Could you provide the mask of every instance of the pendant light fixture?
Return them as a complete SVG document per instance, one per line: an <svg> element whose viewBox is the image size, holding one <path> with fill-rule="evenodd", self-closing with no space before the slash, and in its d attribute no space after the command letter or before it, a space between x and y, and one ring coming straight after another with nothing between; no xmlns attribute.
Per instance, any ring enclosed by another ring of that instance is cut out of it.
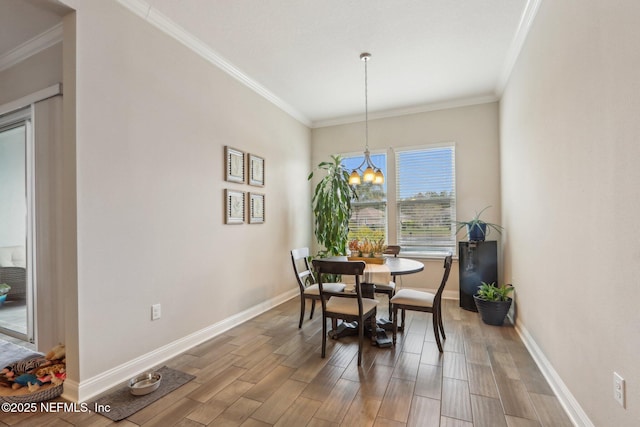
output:
<svg viewBox="0 0 640 427"><path fill-rule="evenodd" d="M384 184L384 176L382 172L372 161L370 155L368 143L368 89L367 68L367 64L371 57L371 53L361 53L360 58L365 64L365 143L364 160L359 166L352 171L349 177L349 184L354 185L358 185L363 182L377 184ZM362 167L366 167L363 172Z"/></svg>

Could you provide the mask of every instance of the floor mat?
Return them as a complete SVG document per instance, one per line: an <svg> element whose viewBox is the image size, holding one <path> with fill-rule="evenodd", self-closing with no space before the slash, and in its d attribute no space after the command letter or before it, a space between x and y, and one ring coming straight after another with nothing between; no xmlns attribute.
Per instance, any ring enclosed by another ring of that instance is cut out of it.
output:
<svg viewBox="0 0 640 427"><path fill-rule="evenodd" d="M135 396L130 393L128 386L123 387L114 392L95 401L89 406L97 408L99 404L103 408L109 408L98 412L114 421L118 421L128 417L195 378L195 376L176 370L164 366L157 371L163 376L160 385L158 389L151 393L143 396Z"/></svg>

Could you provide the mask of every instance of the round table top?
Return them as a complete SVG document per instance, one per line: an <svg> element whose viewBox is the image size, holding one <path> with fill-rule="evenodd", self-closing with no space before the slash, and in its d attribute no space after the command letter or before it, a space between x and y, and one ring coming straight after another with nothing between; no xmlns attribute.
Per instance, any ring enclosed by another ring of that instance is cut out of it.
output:
<svg viewBox="0 0 640 427"><path fill-rule="evenodd" d="M385 263L389 268L392 276L396 276L416 273L424 270L424 264L418 261L406 258L385 256L385 260L386 259ZM335 256L326 258L326 259L330 260L341 261L346 261L349 259L345 256Z"/></svg>

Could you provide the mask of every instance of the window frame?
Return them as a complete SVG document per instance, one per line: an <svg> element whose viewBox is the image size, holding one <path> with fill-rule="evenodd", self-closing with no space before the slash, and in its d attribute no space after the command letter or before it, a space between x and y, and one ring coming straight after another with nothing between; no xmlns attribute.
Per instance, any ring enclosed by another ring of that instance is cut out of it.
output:
<svg viewBox="0 0 640 427"><path fill-rule="evenodd" d="M398 244L400 237L400 233L398 229L399 199L397 194L398 186L398 181L397 166L399 157L399 153L411 151L436 149L441 148L449 148L453 149L452 170L453 187L452 206L453 204L451 239L452 244L451 251L454 255L457 255L457 243L455 222L457 213L457 181L456 166L457 162L456 149L456 143L452 141L445 142L410 146L390 147L386 149L371 151L371 156L381 154L385 154L386 170L385 176L386 198L385 236L388 244ZM422 259L442 259L449 252L444 250L432 250L408 251L403 248L399 256ZM364 157L364 154L360 152L346 152L338 154L343 158ZM393 209L389 208L393 205Z"/></svg>

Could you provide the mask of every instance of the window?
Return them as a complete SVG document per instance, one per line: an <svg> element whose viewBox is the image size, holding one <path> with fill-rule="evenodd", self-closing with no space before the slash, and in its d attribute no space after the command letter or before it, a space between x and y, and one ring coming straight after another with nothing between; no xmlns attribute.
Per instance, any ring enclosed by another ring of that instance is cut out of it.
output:
<svg viewBox="0 0 640 427"><path fill-rule="evenodd" d="M358 238L379 239L384 238L388 243L401 245L403 254L412 255L441 255L448 252L456 253L455 220L456 216L455 173L455 148L452 144L441 146L402 148L389 151L389 155L383 154L372 154L372 160L385 174L385 185L362 184L357 187L359 198L352 203L353 212L349 227L349 239ZM342 161L349 172L363 162L363 156L344 155ZM396 170L391 177L387 172L387 157ZM395 190L387 193L387 188Z"/></svg>
<svg viewBox="0 0 640 427"><path fill-rule="evenodd" d="M403 252L416 253L434 253L455 252L456 239L455 233L455 151L453 145L444 147L396 150L396 208L397 242L402 248Z"/></svg>
<svg viewBox="0 0 640 427"><path fill-rule="evenodd" d="M382 184L363 183L357 187L358 199L352 202L352 216L349 225L349 240L356 238L360 240L366 238L370 240L378 240L383 239L387 242L387 205L386 182ZM361 164L364 158L362 154L359 156L343 156L343 164L348 171L353 170ZM374 164L379 167L385 176L387 176L386 163L386 154L372 154L371 158Z"/></svg>

